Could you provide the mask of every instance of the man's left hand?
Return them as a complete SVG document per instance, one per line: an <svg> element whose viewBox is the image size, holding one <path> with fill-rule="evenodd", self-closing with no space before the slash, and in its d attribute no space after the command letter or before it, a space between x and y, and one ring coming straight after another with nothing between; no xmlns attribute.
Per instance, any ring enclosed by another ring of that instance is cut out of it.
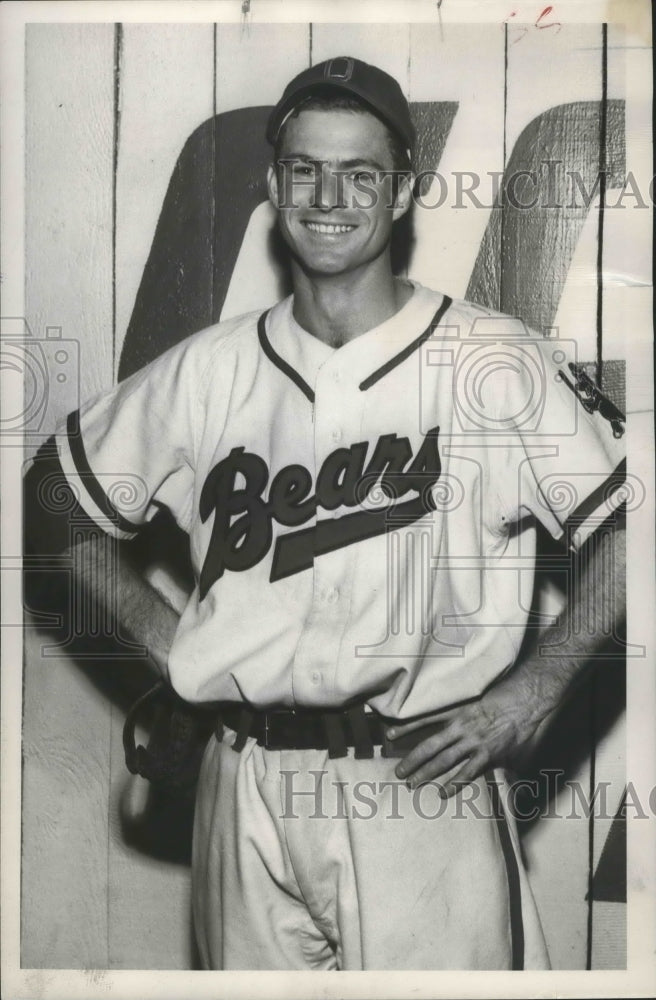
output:
<svg viewBox="0 0 656 1000"><path fill-rule="evenodd" d="M451 715L443 730L421 742L397 765L396 774L414 786L438 778L446 796L452 794L490 768L511 764L532 748L532 740L541 724L549 725L549 720L575 685L581 682L607 632L600 633L598 621L613 623L613 636L618 636L618 625L625 620L625 542L624 519L618 513L608 523L613 529L598 532L596 545L586 545L581 560L575 563L572 589L565 612L542 636L541 647L476 700L465 704ZM387 735L392 740L446 717L444 712L390 728Z"/></svg>
<svg viewBox="0 0 656 1000"><path fill-rule="evenodd" d="M511 677L491 689L476 701L466 704L452 717L443 730L421 742L403 758L396 768L396 776L405 779L411 788L432 780L440 780L444 795L449 796L461 789L463 784L474 780L489 768L511 763L530 742L541 720L542 714L535 711L532 697L520 690L521 686ZM387 735L392 740L439 719L440 714L391 728Z"/></svg>

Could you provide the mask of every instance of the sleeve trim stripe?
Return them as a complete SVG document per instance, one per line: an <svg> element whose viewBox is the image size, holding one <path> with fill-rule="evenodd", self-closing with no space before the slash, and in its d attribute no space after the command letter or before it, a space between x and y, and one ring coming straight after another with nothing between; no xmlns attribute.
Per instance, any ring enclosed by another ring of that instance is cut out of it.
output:
<svg viewBox="0 0 656 1000"><path fill-rule="evenodd" d="M140 526L126 519L115 507L111 502L91 469L89 465L79 425L79 411L74 411L68 415L66 428L68 445L73 463L89 496L105 519L109 521L119 530L133 536L138 532Z"/></svg>
<svg viewBox="0 0 656 1000"><path fill-rule="evenodd" d="M52 437L38 450L31 467L24 477L24 534L25 554L39 561L63 554L74 543L74 533L99 528L78 501L76 494L65 475L55 443Z"/></svg>
<svg viewBox="0 0 656 1000"><path fill-rule="evenodd" d="M591 493L567 519L563 527L564 533L568 537L594 513L608 503L619 488L626 482L626 462L624 458L610 476ZM610 513L610 509L607 505L606 514ZM611 507L616 507L617 503L613 503Z"/></svg>
<svg viewBox="0 0 656 1000"><path fill-rule="evenodd" d="M96 505L87 491L83 477L79 475L74 465L70 450L69 442L66 434L59 434L56 438L61 466L67 482L76 494L83 509L93 522L105 532L120 539L130 540L135 537L135 532L127 533L120 530L113 522L108 519Z"/></svg>

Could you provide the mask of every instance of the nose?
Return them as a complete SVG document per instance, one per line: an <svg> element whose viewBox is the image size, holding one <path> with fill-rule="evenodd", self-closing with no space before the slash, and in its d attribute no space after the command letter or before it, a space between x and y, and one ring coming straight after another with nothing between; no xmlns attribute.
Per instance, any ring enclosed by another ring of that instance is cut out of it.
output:
<svg viewBox="0 0 656 1000"><path fill-rule="evenodd" d="M329 165L323 163L315 175L314 207L323 212L330 212L333 208L344 207L344 197L343 193L344 179L339 173L331 169Z"/></svg>

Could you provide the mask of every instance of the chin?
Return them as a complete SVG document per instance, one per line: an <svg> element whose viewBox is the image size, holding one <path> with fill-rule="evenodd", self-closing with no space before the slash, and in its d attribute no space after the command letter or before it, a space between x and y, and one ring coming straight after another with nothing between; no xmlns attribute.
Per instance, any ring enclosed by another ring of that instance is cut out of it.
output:
<svg viewBox="0 0 656 1000"><path fill-rule="evenodd" d="M315 276L334 276L346 273L357 268L356 264L333 258L322 257L315 255L305 255L296 251L294 254L295 259L305 273Z"/></svg>

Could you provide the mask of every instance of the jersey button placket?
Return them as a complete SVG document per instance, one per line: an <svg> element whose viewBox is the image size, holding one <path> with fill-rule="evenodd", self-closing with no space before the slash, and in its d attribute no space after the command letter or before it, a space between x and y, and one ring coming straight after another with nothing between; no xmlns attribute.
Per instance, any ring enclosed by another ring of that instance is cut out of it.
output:
<svg viewBox="0 0 656 1000"><path fill-rule="evenodd" d="M313 564L313 591L312 608L294 661L294 688L298 700L329 704L343 629L343 603L341 599L340 580L334 578L334 569L331 573L326 566L327 557L315 556ZM314 428L315 465L317 480L325 460L343 441L346 432L338 422L344 407L344 385L342 371L329 365L319 372L315 387ZM333 516L332 510L325 510L319 502L316 520L321 521Z"/></svg>

